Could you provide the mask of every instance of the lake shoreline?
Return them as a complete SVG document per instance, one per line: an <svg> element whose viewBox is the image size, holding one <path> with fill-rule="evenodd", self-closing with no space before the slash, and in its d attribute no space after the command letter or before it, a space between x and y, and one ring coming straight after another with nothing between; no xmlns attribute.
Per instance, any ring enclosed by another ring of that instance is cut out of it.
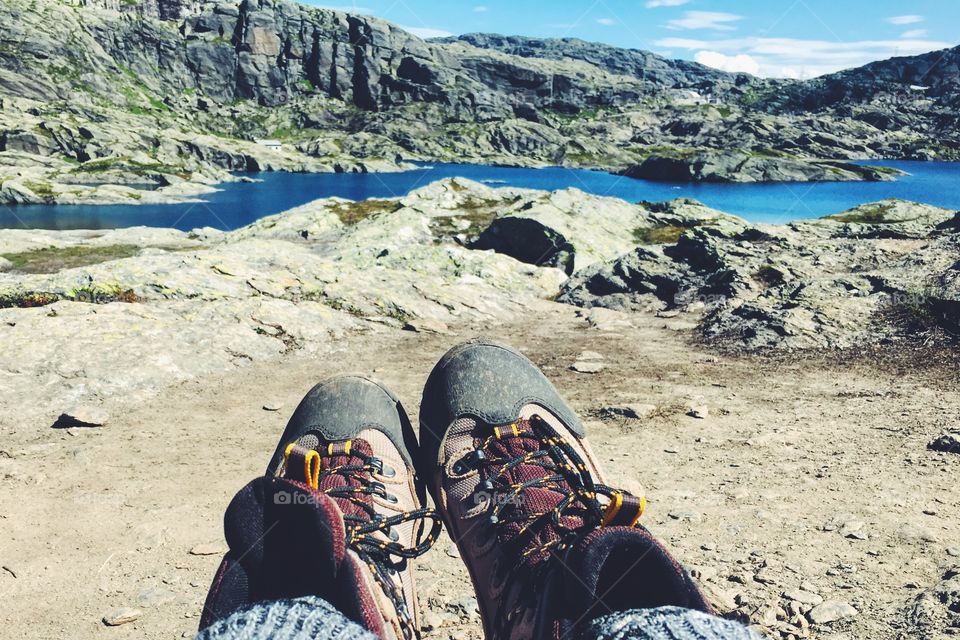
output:
<svg viewBox="0 0 960 640"><path fill-rule="evenodd" d="M553 166L527 167L419 162L406 171L367 173L262 172L230 174L232 180L207 186L202 196L166 203L156 199L116 204L28 204L0 209L0 228L75 229L103 229L142 226L188 230L203 227L230 230L323 197L339 197L350 200L398 197L440 179L458 176L486 184L555 191L569 188L631 201L663 202L681 197L697 199L714 208L744 217L754 222L781 223L824 216L867 203L887 199L898 199L960 209L960 186L950 187L960 179L960 162L869 160L858 161L906 172L891 182L735 183L668 183L624 177L601 170Z"/></svg>

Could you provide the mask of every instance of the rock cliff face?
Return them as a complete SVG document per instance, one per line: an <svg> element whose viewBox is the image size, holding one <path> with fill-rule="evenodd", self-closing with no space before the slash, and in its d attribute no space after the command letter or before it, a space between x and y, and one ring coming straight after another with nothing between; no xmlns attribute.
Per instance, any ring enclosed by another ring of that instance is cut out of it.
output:
<svg viewBox="0 0 960 640"><path fill-rule="evenodd" d="M51 0L0 0L0 150L84 162L118 156L127 159L141 153L175 169L166 175L188 174L197 160L209 169L283 168L317 170L364 170L397 166L397 159L538 165L551 164L637 172L649 158L709 154L711 171L690 171L684 179L868 179L875 176L832 161L875 157L960 158L953 51L941 61L929 58L877 63L874 71L852 71L808 83L763 80L743 74L729 74L684 61L670 61L650 53L573 40L546 40L478 34L427 42L385 21L281 0ZM269 159L229 140L251 141L256 138L279 138L293 157ZM931 87L920 102L906 107L888 98L893 87L906 90L925 77ZM204 134L217 135L217 150L182 145L171 153L160 153L165 139L187 139Z"/></svg>

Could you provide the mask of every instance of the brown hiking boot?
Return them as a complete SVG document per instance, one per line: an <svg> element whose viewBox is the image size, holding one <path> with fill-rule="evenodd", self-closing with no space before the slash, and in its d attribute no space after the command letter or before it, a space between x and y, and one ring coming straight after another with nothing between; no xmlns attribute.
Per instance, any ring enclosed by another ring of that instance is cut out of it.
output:
<svg viewBox="0 0 960 640"><path fill-rule="evenodd" d="M440 532L440 519L433 510L423 508L424 490L415 483L412 456L415 440L409 421L397 398L377 383L358 377L342 375L312 388L292 416L263 478L253 481L233 499L224 520L229 550L208 597L201 629L251 601L317 595L384 640L407 640L419 636L419 612L410 560L428 551Z"/></svg>
<svg viewBox="0 0 960 640"><path fill-rule="evenodd" d="M426 384L421 407L421 472L474 581L487 640L536 640L569 636L578 626L609 612L672 605L709 611L709 607L688 575L638 522L646 501L606 485L586 442L584 428L549 381L528 359L506 346L474 340L451 349L436 366Z"/></svg>

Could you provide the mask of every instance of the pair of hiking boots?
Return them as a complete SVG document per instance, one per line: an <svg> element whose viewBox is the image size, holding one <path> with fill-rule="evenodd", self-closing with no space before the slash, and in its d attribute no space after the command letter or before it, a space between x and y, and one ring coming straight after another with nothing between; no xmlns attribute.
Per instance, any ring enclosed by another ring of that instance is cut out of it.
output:
<svg viewBox="0 0 960 640"><path fill-rule="evenodd" d="M503 345L477 340L454 347L437 364L426 383L421 404L419 443L400 401L381 385L361 377L336 377L313 388L296 409L263 476L239 491L225 513L225 531L229 548L207 597L200 629L251 602L316 595L384 640L409 640L419 636L419 613L411 561L430 549L444 523L468 568L477 597L486 638L490 640L536 640L567 637L582 623L612 612L672 605L710 612L709 605L686 572L638 521L646 505L643 499L605 484L581 423L540 370L521 354ZM438 511L426 508L425 485L430 491Z"/></svg>

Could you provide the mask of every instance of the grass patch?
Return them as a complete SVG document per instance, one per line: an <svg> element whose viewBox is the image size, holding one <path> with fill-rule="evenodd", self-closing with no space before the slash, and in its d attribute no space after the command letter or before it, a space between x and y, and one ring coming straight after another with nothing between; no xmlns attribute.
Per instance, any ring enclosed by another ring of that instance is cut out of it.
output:
<svg viewBox="0 0 960 640"><path fill-rule="evenodd" d="M54 192L51 184L46 182L32 181L24 181L24 185L32 192L39 197L48 202L53 201L56 197L56 193Z"/></svg>
<svg viewBox="0 0 960 640"><path fill-rule="evenodd" d="M854 211L848 213L838 214L827 216L828 219L844 223L883 224L893 224L900 221L886 219L886 216L893 211L894 205L887 203L877 203L869 205L865 205Z"/></svg>
<svg viewBox="0 0 960 640"><path fill-rule="evenodd" d="M716 221L709 219L691 221L687 224L675 225L662 225L651 227L639 227L634 229L632 233L634 240L641 245L668 244L676 244L685 231L699 227L710 226L716 226Z"/></svg>
<svg viewBox="0 0 960 640"><path fill-rule="evenodd" d="M19 272L39 274L46 273L55 273L65 269L91 265L113 260L135 256L139 253L139 247L132 245L110 245L102 246L50 247L23 252L2 254L3 257L12 263L12 269Z"/></svg>
<svg viewBox="0 0 960 640"><path fill-rule="evenodd" d="M54 303L60 300L60 296L55 294L34 292L24 292L26 293L6 294L0 294L0 309L11 308L33 308L46 306Z"/></svg>
<svg viewBox="0 0 960 640"><path fill-rule="evenodd" d="M697 149L680 147L662 146L650 146L642 147L634 146L628 150L637 157L641 161L654 156L659 157L677 159L687 159L696 156L698 152Z"/></svg>
<svg viewBox="0 0 960 640"><path fill-rule="evenodd" d="M332 211L340 220L343 224L350 225L354 225L368 218L376 215L395 212L402 208L401 204L396 201L373 199L359 201L336 203L330 207Z"/></svg>

